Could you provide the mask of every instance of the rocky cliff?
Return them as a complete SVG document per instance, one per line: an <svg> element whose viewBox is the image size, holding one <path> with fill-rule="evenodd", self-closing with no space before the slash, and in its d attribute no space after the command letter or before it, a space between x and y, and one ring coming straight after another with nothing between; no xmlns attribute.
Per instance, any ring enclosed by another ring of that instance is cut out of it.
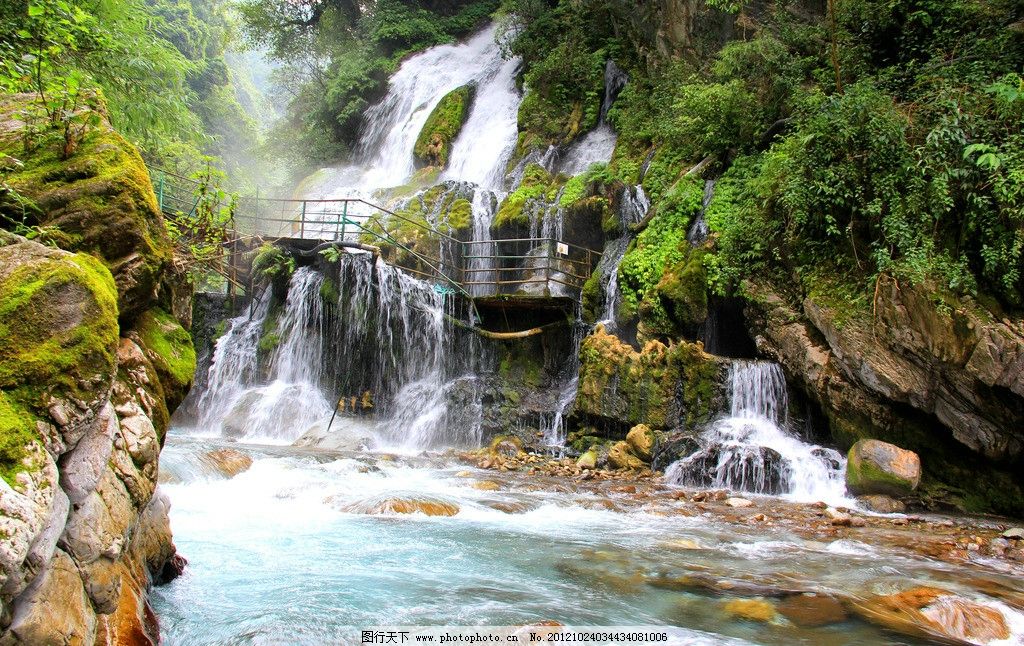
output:
<svg viewBox="0 0 1024 646"><path fill-rule="evenodd" d="M188 283L171 268L172 249L143 164L136 150L107 124L99 98L91 108L96 115L73 155L63 160L45 129L26 144L31 101L26 97L5 97L0 105L0 151L5 173L4 225L36 240L0 229L0 550L0 644L156 643L159 629L145 597L148 586L175 577L182 565L170 537L168 502L157 487L159 453L171 412L190 387L195 361L186 315L176 319L173 312L187 312Z"/></svg>
<svg viewBox="0 0 1024 646"><path fill-rule="evenodd" d="M1022 493L1019 468L1024 452L1024 322L966 297L957 297L930 286L901 283L882 277L871 309L814 294L801 299L765 282L749 282L750 305L747 311L759 352L782 363L789 377L820 405L828 419L833 439L845 448L862 438L878 438L921 453L926 478L922 483L925 498L952 503L964 509L1019 515Z"/></svg>

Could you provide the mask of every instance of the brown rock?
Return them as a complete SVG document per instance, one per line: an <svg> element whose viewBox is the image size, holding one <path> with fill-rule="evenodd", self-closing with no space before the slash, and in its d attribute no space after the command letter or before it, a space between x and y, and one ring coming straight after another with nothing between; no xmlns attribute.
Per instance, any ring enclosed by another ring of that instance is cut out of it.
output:
<svg viewBox="0 0 1024 646"><path fill-rule="evenodd" d="M733 599L723 603L723 609L728 615L745 620L763 622L770 622L778 616L774 605L766 600L756 599Z"/></svg>
<svg viewBox="0 0 1024 646"><path fill-rule="evenodd" d="M842 622L847 619L847 614L841 603L831 596L814 594L804 594L787 597L779 604L778 611L795 625L803 627L817 627Z"/></svg>
<svg viewBox="0 0 1024 646"><path fill-rule="evenodd" d="M846 475L846 484L850 492L856 495L878 494L898 496L908 494L917 488L921 477L921 467L920 460L916 453L908 451L889 443L870 439L857 441L849 451Z"/></svg>
<svg viewBox="0 0 1024 646"><path fill-rule="evenodd" d="M608 459L610 464L616 469L629 470L635 470L643 468L643 462L631 452L629 445L625 441L620 441L613 445L609 451Z"/></svg>
<svg viewBox="0 0 1024 646"><path fill-rule="evenodd" d="M866 508L877 513L902 513L906 511L906 506L903 502L886 495L876 494L874 495L865 495L856 497L857 502Z"/></svg>
<svg viewBox="0 0 1024 646"><path fill-rule="evenodd" d="M239 451L228 448L223 448L207 452L204 456L205 460L212 464L218 471L227 477L230 478L249 469L253 462L252 458L248 455Z"/></svg>
<svg viewBox="0 0 1024 646"><path fill-rule="evenodd" d="M1010 634L1005 618L998 610L960 597L947 590L930 587L917 587L895 594L873 597L851 603L851 609L863 619L908 636L933 639L937 637L977 643L985 643L994 639L1007 639Z"/></svg>
<svg viewBox="0 0 1024 646"><path fill-rule="evenodd" d="M655 442L655 437L651 428L643 424L635 426L627 433L626 440L633 454L645 462L650 462Z"/></svg>

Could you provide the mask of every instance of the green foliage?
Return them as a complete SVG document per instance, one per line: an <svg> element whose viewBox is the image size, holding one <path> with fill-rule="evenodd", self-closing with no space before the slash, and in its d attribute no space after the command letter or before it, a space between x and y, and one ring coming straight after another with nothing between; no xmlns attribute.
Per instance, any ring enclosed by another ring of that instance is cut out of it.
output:
<svg viewBox="0 0 1024 646"><path fill-rule="evenodd" d="M519 128L542 144L567 143L596 126L599 118L603 93L604 51L590 52L580 41L570 40L558 44L542 59L537 61L523 77L527 93L519 108Z"/></svg>
<svg viewBox="0 0 1024 646"><path fill-rule="evenodd" d="M187 259L194 278L218 267L223 254L223 243L227 240L228 230L232 223L237 205L237 196L226 192L222 187L226 177L225 173L213 167L213 158L206 158L206 166L192 176L195 181L195 207L190 214L179 213L165 219L168 231L177 248L179 257Z"/></svg>
<svg viewBox="0 0 1024 646"><path fill-rule="evenodd" d="M273 244L264 243L257 252L252 264L254 274L265 280L286 279L294 273L296 266L295 259Z"/></svg>
<svg viewBox="0 0 1024 646"><path fill-rule="evenodd" d="M639 314L650 333L655 335L670 334L676 331L677 323L666 307L657 288L668 268L684 263L689 252L689 244L686 239L686 233L690 222L701 208L703 195L703 184L698 178L685 178L660 202L657 213L651 220L649 225L630 246L619 268L619 283L622 294L622 318L630 318ZM673 291L667 285L664 291Z"/></svg>

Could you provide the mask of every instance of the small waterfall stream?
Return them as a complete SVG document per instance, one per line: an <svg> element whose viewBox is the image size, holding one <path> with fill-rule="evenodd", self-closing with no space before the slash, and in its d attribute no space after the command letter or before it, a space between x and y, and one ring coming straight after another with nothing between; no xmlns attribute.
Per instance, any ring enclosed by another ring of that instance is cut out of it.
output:
<svg viewBox="0 0 1024 646"><path fill-rule="evenodd" d="M789 430L788 395L784 374L780 366L772 362L739 360L732 364L729 375L731 390L729 415L715 422L697 438L701 448L689 456L674 463L666 469L666 480L688 486L723 488L761 494L785 495L795 500L836 502L845 500L845 456L835 450L806 443Z"/></svg>
<svg viewBox="0 0 1024 646"><path fill-rule="evenodd" d="M607 330L614 330L618 304L620 299L618 281L618 270L634 235L631 228L645 217L650 207L650 201L640 185L633 187L628 187L623 191L618 210L621 233L619 237L607 243L598 265L603 289L603 310L597 322L604 324Z"/></svg>

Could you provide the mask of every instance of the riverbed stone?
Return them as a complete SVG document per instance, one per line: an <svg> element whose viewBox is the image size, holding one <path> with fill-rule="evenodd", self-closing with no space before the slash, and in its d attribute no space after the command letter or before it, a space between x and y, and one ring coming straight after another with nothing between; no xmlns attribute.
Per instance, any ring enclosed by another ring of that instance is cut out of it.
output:
<svg viewBox="0 0 1024 646"><path fill-rule="evenodd" d="M645 462L651 462L653 450L655 443L655 437L654 433L650 427L644 424L634 426L627 434L626 440L633 454Z"/></svg>
<svg viewBox="0 0 1024 646"><path fill-rule="evenodd" d="M859 441L852 446L848 454L846 481L848 490L855 495L880 494L894 496L908 495L916 489L921 480L921 463L916 453L879 440L868 439Z"/></svg>
<svg viewBox="0 0 1024 646"><path fill-rule="evenodd" d="M729 615L743 620L762 622L770 622L776 618L777 614L776 608L771 602L761 599L733 599L723 602L723 610Z"/></svg>
<svg viewBox="0 0 1024 646"><path fill-rule="evenodd" d="M576 466L581 469L592 470L596 468L598 457L598 453L596 449L592 447L592 448L583 453L577 461Z"/></svg>
<svg viewBox="0 0 1024 646"><path fill-rule="evenodd" d="M635 470L644 468L644 463L636 456L631 452L629 444L624 441L620 441L611 446L608 457L609 464L614 468L624 470Z"/></svg>
<svg viewBox="0 0 1024 646"><path fill-rule="evenodd" d="M867 509L874 512L887 514L894 513L902 513L906 511L906 505L901 501L890 496L879 494L857 496L856 501Z"/></svg>
<svg viewBox="0 0 1024 646"><path fill-rule="evenodd" d="M777 611L796 626L813 628L842 622L847 619L847 614L841 603L832 596L817 594L802 594L786 597L779 605Z"/></svg>
<svg viewBox="0 0 1024 646"><path fill-rule="evenodd" d="M863 619L899 633L913 637L928 639L940 638L957 640L969 643L985 643L998 639L1006 639L1011 635L1005 616L997 609L959 596L949 590L925 586L920 586L889 595L880 595L851 602L851 609Z"/></svg>
<svg viewBox="0 0 1024 646"><path fill-rule="evenodd" d="M737 508L742 508L751 507L755 504L748 499L736 497L730 497L725 500L725 504L730 507Z"/></svg>
<svg viewBox="0 0 1024 646"><path fill-rule="evenodd" d="M253 462L252 458L243 452L228 448L223 448L210 451L204 454L203 459L211 464L223 475L228 478L233 477L249 469Z"/></svg>

